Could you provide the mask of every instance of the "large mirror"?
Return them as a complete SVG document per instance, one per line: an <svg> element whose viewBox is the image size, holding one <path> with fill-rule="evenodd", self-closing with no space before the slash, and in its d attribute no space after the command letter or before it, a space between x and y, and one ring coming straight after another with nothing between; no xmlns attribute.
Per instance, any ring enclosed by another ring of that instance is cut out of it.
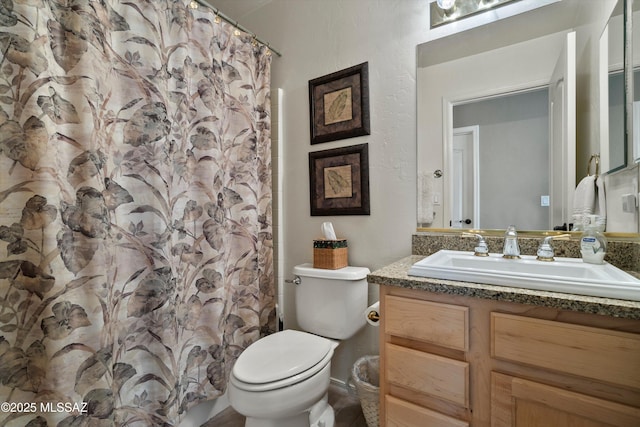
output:
<svg viewBox="0 0 640 427"><path fill-rule="evenodd" d="M631 45L625 44L625 50L632 58L626 66L633 68L633 77L631 87L633 93L631 110L633 116L630 128L628 132L631 136L630 141L627 141L627 152L631 162L638 165L640 161L640 123L640 29L640 1L636 0L626 0L632 3L631 19L626 18L625 32L627 37L632 39ZM631 83L627 80L627 87ZM635 32L632 24L635 23ZM621 3L625 0L619 0Z"/></svg>
<svg viewBox="0 0 640 427"><path fill-rule="evenodd" d="M600 38L618 0L587 2L580 0L563 0L522 14L424 43L417 48L418 138L418 229L463 228L502 229L513 223L521 230L549 230L567 227L572 217L573 192L578 182L588 173L589 158L600 153ZM638 232L636 219L633 231Z"/></svg>
<svg viewBox="0 0 640 427"><path fill-rule="evenodd" d="M612 173L627 167L628 157L628 145L625 116L626 95L625 97L624 48L625 33L624 18L624 0L618 1L605 27L600 40L600 59L602 57L600 75L601 82L600 91L600 113L601 117L600 126L600 162L602 171L606 173Z"/></svg>
<svg viewBox="0 0 640 427"><path fill-rule="evenodd" d="M640 168L638 164L638 150L635 146L640 145L640 85L640 32L632 27L634 21L638 27L640 3L636 0L618 0L603 31L600 41L600 84L600 145L601 169L604 174L607 196L607 230L611 231L637 233L640 228L640 216L635 205L640 177Z"/></svg>

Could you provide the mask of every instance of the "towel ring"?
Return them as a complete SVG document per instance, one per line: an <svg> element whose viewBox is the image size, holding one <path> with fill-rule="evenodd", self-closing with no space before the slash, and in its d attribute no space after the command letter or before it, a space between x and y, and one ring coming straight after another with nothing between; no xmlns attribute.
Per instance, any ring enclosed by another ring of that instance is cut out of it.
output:
<svg viewBox="0 0 640 427"><path fill-rule="evenodd" d="M592 154L590 158L588 164L587 171L587 175L590 175L592 161L596 160L595 161L595 177L599 176L599 165L600 155L598 154Z"/></svg>

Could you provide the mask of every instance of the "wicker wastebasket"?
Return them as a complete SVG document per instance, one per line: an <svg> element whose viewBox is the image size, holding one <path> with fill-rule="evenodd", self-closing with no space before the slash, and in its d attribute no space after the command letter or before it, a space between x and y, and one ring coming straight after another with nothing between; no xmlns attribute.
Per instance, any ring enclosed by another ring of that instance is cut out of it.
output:
<svg viewBox="0 0 640 427"><path fill-rule="evenodd" d="M379 427L379 356L364 356L357 360L353 366L351 374L351 380L355 385L356 391L359 398L365 419L368 427Z"/></svg>

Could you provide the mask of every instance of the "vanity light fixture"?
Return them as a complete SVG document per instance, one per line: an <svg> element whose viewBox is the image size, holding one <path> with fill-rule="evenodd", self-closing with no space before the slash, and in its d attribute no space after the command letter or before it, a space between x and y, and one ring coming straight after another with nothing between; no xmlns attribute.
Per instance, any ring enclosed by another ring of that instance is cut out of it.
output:
<svg viewBox="0 0 640 427"><path fill-rule="evenodd" d="M462 19L473 15L491 10L496 8L519 0L435 0L430 3L430 27L433 28Z"/></svg>
<svg viewBox="0 0 640 427"><path fill-rule="evenodd" d="M452 8L455 4L455 1L457 0L436 0L436 2L439 8L443 10L448 10Z"/></svg>

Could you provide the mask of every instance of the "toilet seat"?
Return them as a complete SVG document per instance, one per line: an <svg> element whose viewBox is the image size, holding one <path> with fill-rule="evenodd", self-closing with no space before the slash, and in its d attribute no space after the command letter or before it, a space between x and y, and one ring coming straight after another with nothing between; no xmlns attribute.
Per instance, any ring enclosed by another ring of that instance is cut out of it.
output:
<svg viewBox="0 0 640 427"><path fill-rule="evenodd" d="M304 380L314 375L330 362L333 355L334 343L329 339L308 333L294 330L286 330L265 337L250 345L238 358L232 370L231 380L238 388L248 391L263 391L286 387Z"/></svg>

